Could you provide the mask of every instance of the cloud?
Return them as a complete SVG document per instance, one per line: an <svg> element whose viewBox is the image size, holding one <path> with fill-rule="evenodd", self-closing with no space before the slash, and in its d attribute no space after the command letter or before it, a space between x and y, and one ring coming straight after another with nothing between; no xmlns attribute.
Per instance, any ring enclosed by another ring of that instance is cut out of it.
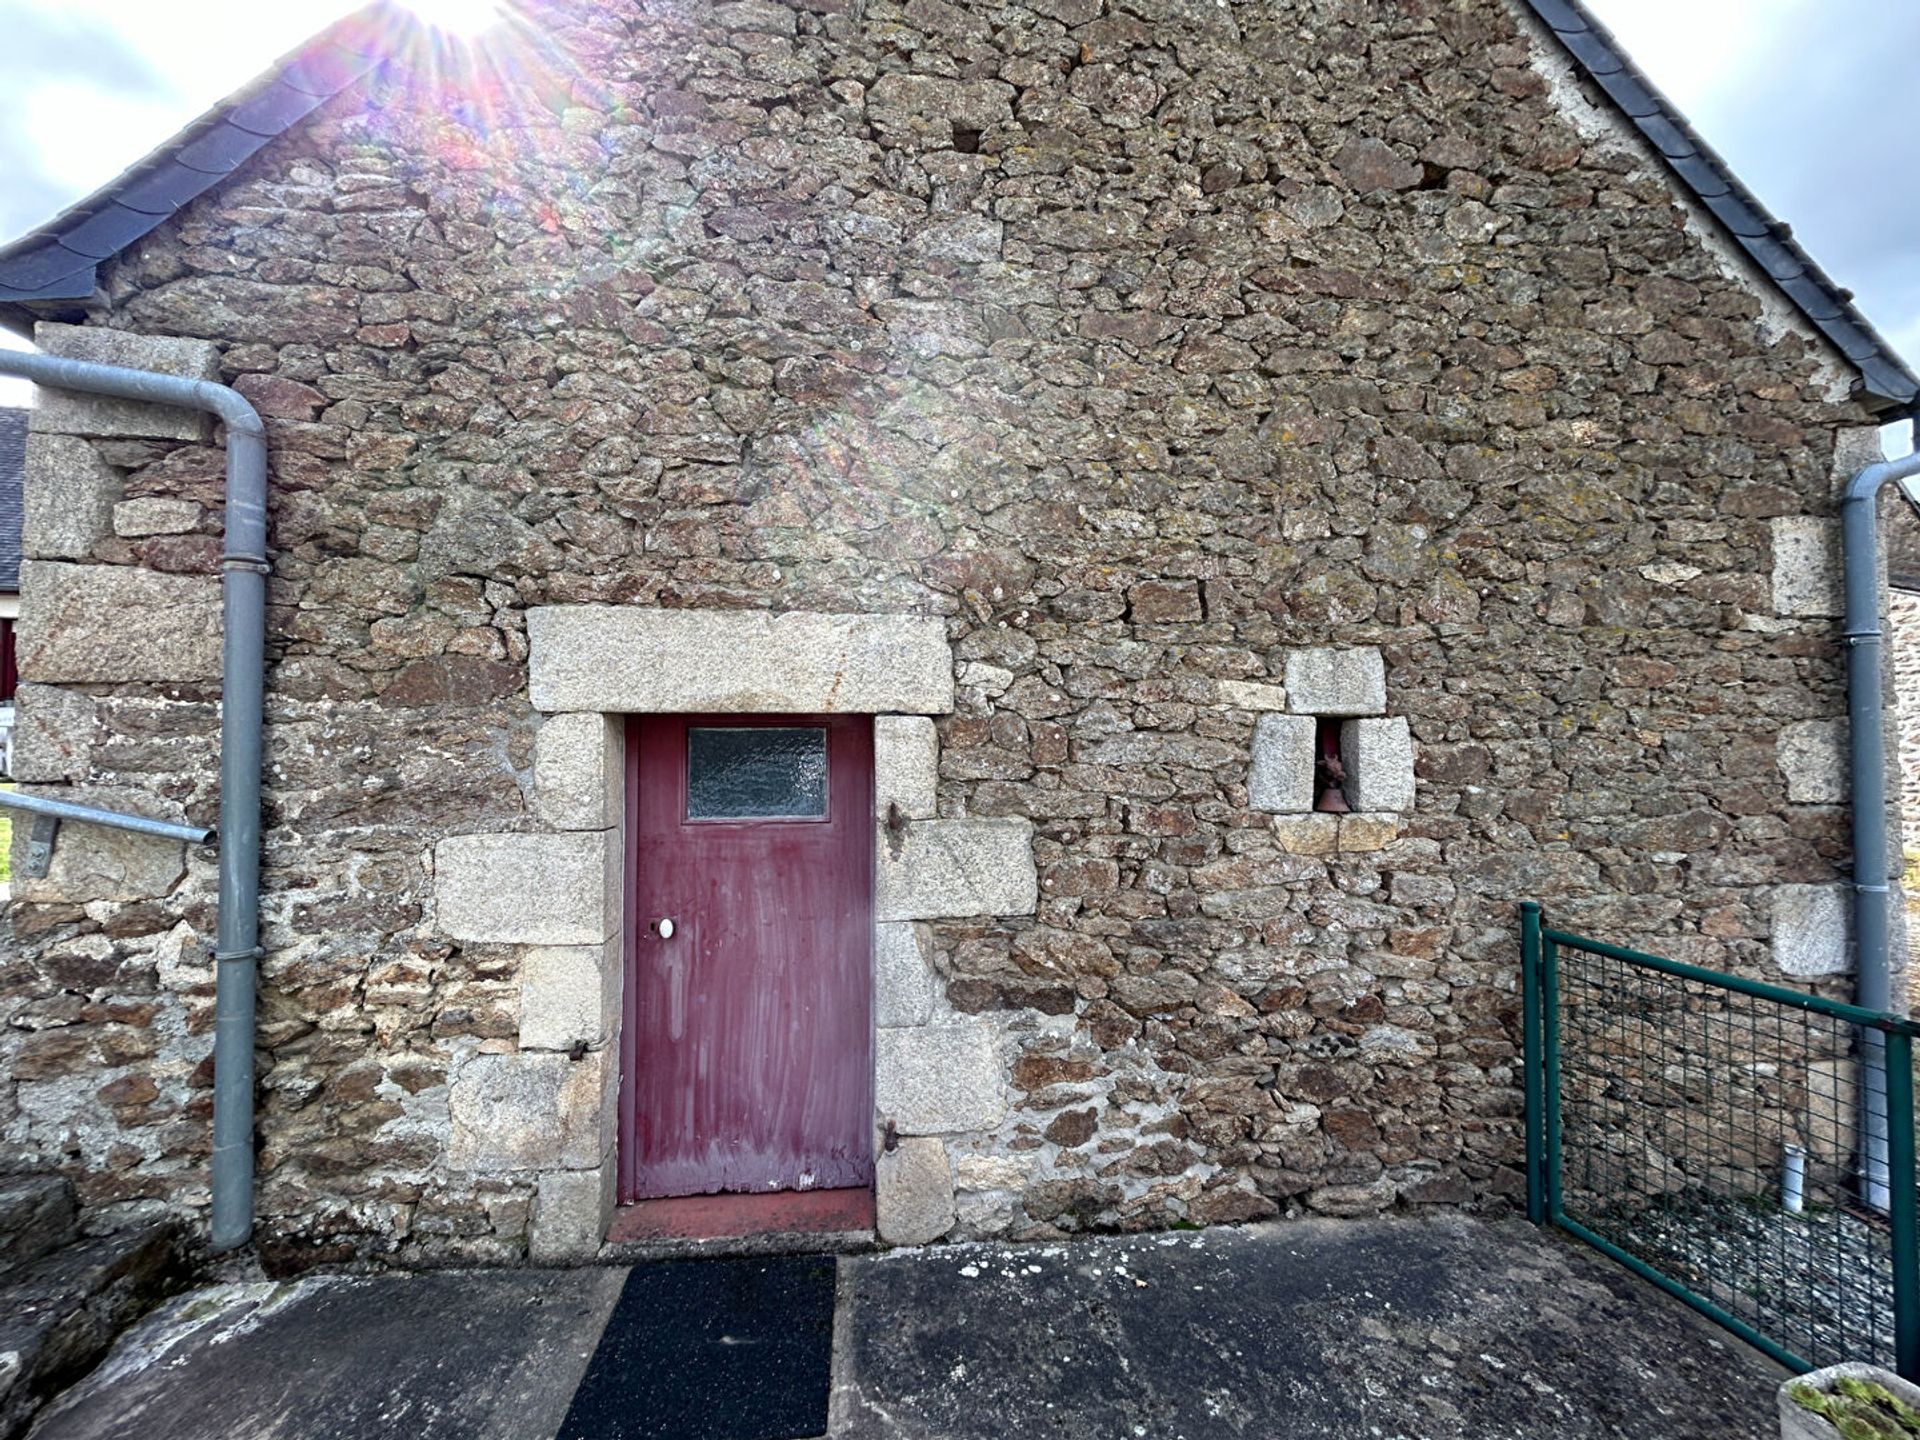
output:
<svg viewBox="0 0 1920 1440"><path fill-rule="evenodd" d="M5 67L17 79L79 77L110 91L164 93L172 88L168 80L109 24L97 16L78 15L70 8L31 3L27 0L0 0L0 33L6 34Z"/></svg>
<svg viewBox="0 0 1920 1440"><path fill-rule="evenodd" d="M353 0L189 0L0 0L0 177L0 241L16 238L108 181L338 15L355 6Z"/></svg>
<svg viewBox="0 0 1920 1440"><path fill-rule="evenodd" d="M1912 57L1920 47L1920 7L1886 0L1824 0L1799 12L1756 48L1739 93L1716 97L1713 119L1736 133L1743 175L1839 283L1855 289L1863 309L1912 354L1920 354L1920 199L1912 181L1908 109Z"/></svg>
<svg viewBox="0 0 1920 1440"><path fill-rule="evenodd" d="M70 167L71 147L60 139L93 132L96 122L88 107L95 98L112 100L121 111L151 105L170 91L166 78L110 28L87 18L19 3L0 3L0 30L7 42L0 60L0 94L9 97L0 107L0 171L7 179L0 191L0 234L9 239L46 220L81 194ZM44 103L43 97L61 97L56 104Z"/></svg>

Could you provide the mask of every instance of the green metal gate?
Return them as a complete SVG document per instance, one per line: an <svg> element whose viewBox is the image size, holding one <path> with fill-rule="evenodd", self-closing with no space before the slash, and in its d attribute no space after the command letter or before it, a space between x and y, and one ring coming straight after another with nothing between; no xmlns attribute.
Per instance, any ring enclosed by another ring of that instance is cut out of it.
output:
<svg viewBox="0 0 1920 1440"><path fill-rule="evenodd" d="M1547 927L1538 903L1522 905L1528 1204L1530 1218L1582 1239L1799 1372L1843 1360L1871 1360L1920 1381L1920 1251L1916 1242L1913 1040L1920 1027L1908 1019L1658 957Z"/></svg>

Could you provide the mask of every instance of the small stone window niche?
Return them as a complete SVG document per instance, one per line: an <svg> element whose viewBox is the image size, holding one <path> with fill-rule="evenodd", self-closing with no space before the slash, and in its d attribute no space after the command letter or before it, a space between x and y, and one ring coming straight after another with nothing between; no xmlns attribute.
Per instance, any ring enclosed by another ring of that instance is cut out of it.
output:
<svg viewBox="0 0 1920 1440"><path fill-rule="evenodd" d="M1378 648L1301 649L1288 655L1285 671L1286 712L1261 715L1253 737L1249 789L1250 807L1275 814L1275 828L1284 848L1299 853L1325 854L1341 850L1379 849L1398 835L1398 816L1413 809L1415 789L1412 742L1406 718L1387 716L1384 660Z"/></svg>

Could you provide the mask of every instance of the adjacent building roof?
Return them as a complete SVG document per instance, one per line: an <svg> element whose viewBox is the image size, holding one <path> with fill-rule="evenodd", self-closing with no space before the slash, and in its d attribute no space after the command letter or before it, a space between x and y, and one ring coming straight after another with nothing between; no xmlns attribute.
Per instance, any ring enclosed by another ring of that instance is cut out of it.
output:
<svg viewBox="0 0 1920 1440"><path fill-rule="evenodd" d="M402 35L420 33L414 23L383 0L333 25L106 186L0 251L0 322L26 332L35 318L77 319L96 294L98 267L148 234L190 201L221 183L258 150L394 55ZM1735 242L1860 373L1863 400L1890 418L1920 410L1920 379L1856 308L1851 293L1832 281L1628 57L1613 35L1577 0L1521 0L1548 26L1571 57L1663 157L1678 179L1722 225Z"/></svg>
<svg viewBox="0 0 1920 1440"><path fill-rule="evenodd" d="M29 411L19 408L0 408L0 594L18 592L22 551L23 483Z"/></svg>

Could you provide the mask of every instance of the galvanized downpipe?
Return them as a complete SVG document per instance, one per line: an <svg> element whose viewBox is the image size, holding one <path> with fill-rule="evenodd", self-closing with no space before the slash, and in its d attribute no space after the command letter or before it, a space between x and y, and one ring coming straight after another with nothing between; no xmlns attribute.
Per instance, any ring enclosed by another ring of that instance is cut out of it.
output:
<svg viewBox="0 0 1920 1440"><path fill-rule="evenodd" d="M1841 508L1844 591L1844 635L1848 650L1848 697L1853 867L1853 914L1856 951L1856 1004L1882 1012L1892 1009L1891 900L1883 712L1883 642L1877 522L1877 499L1884 485L1920 474L1920 451L1897 460L1878 462L1859 471L1844 489ZM1878 1031L1864 1031L1862 1065L1862 1199L1884 1212L1889 1202L1885 1039Z"/></svg>
<svg viewBox="0 0 1920 1440"><path fill-rule="evenodd" d="M226 497L222 569L223 649L218 840L217 978L213 1140L211 1167L211 1245L216 1252L238 1248L250 1239L253 1215L253 1094L259 874L266 578L269 570L266 539L267 461L265 429L255 409L236 390L211 382L27 352L0 351L0 374L17 376L46 387L196 410L212 414L226 425Z"/></svg>

